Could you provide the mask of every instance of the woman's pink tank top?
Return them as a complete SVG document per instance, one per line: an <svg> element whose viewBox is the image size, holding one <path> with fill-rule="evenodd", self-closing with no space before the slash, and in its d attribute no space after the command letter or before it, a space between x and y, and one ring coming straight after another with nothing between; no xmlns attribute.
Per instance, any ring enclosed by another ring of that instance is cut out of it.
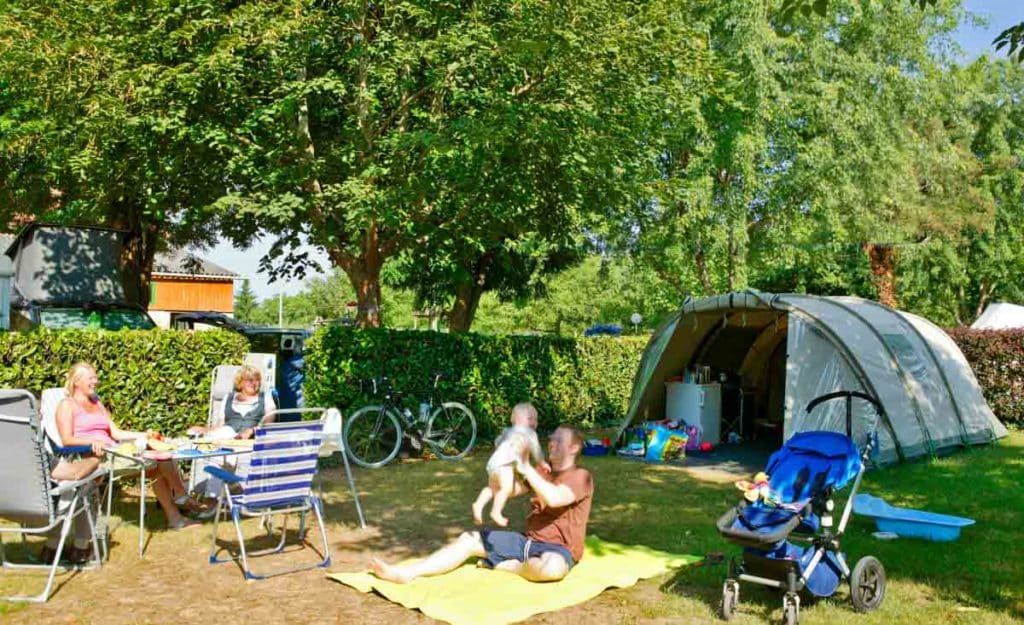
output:
<svg viewBox="0 0 1024 625"><path fill-rule="evenodd" d="M73 417L73 429L75 437L96 440L108 444L116 443L112 436L111 427L111 421L108 414L103 406L99 404L99 410L95 412L86 411L77 401L73 400L74 404Z"/></svg>

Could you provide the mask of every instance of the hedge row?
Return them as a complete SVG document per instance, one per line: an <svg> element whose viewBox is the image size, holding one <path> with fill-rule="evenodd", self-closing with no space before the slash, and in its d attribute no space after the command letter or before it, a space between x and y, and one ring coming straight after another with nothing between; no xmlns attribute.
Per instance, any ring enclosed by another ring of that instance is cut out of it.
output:
<svg viewBox="0 0 1024 625"><path fill-rule="evenodd" d="M1018 428L1024 427L1024 330L971 330L964 327L948 331L971 365L989 405L1006 426Z"/></svg>
<svg viewBox="0 0 1024 625"><path fill-rule="evenodd" d="M188 426L206 423L212 369L219 364L241 363L249 344L241 335L220 330L203 332L156 331L41 330L25 333L0 333L0 388L23 388L38 396L43 389L63 386L67 370L74 362L85 361L96 365L99 378L98 392L118 426L136 430L155 429L174 435L182 433Z"/></svg>
<svg viewBox="0 0 1024 625"><path fill-rule="evenodd" d="M629 399L633 377L647 337L574 339L533 336L495 336L377 329L372 331L332 326L318 331L306 344L305 373L305 395L309 405L333 405L348 413L367 403L379 403L381 399L360 388L360 380L387 376L393 387L406 393L405 402L412 410L429 389L434 371L446 372L439 387L442 399L467 403L477 417L481 437L491 437L507 424L509 407L520 401L533 401L540 414L540 430L549 430L562 421L588 428L615 422L624 415Z"/></svg>
<svg viewBox="0 0 1024 625"><path fill-rule="evenodd" d="M306 344L306 395L308 405L336 405L346 413L378 399L360 390L358 380L387 375L394 387L408 393L406 402L412 410L438 370L449 374L439 385L442 398L466 402L478 417L482 437L490 437L505 426L510 405L528 399L538 406L543 431L565 421L587 428L617 423L627 409L633 377L648 337L603 337L578 340L536 336L503 337L482 335L331 327L318 331ZM211 370L218 364L240 362L248 346L243 336L227 332L44 330L28 333L0 333L0 388L25 388L38 396L43 389L62 385L67 367L81 359L96 364L100 377L99 392L120 426L135 429L157 429L176 435L190 425L205 422ZM1024 331L976 331L957 329L949 332L969 361L992 409L1009 427L1024 427Z"/></svg>

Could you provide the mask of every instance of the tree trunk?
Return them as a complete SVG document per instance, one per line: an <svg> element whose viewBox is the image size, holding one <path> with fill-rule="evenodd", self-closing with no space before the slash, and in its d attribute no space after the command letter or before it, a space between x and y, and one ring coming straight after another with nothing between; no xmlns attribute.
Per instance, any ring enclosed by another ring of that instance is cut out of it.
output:
<svg viewBox="0 0 1024 625"><path fill-rule="evenodd" d="M336 262L346 273L356 293L357 302L356 325L361 328L375 328L381 326L380 307L381 298L380 279L380 266L370 267L361 259L354 259L349 256L346 262Z"/></svg>
<svg viewBox="0 0 1024 625"><path fill-rule="evenodd" d="M469 332L480 300L484 292L487 275L496 255L496 250L491 249L479 257L473 269L471 281L457 285L455 293L455 299L449 317L449 332Z"/></svg>
<svg viewBox="0 0 1024 625"><path fill-rule="evenodd" d="M357 302L356 325L361 328L381 327L380 309L381 299L380 273L384 261L387 257L387 250L382 250L376 223L371 223L362 237L360 254L358 256L340 249L329 249L328 253L333 263L345 272L356 292Z"/></svg>
<svg viewBox="0 0 1024 625"><path fill-rule="evenodd" d="M702 245L699 244L694 258L698 271L698 275L702 286L704 290L704 295L709 295L713 293L714 289L710 277L704 252Z"/></svg>
<svg viewBox="0 0 1024 625"><path fill-rule="evenodd" d="M353 285L356 291L358 304L356 320L356 324L362 328L376 328L381 326L380 309L381 294L380 287L380 272L378 266L375 271L366 271L361 273Z"/></svg>
<svg viewBox="0 0 1024 625"><path fill-rule="evenodd" d="M121 251L120 263L127 287L135 289L135 302L147 311L151 299L150 284L153 263L161 226L154 224L142 224L140 211L127 206L116 216L110 219L109 226L128 231L128 236Z"/></svg>
<svg viewBox="0 0 1024 625"><path fill-rule="evenodd" d="M474 282L461 284L456 287L455 298L449 317L449 332L469 332L476 310L483 292L483 287L478 285Z"/></svg>
<svg viewBox="0 0 1024 625"><path fill-rule="evenodd" d="M892 308L897 308L895 276L896 252L892 245L866 243L861 247L869 257L871 272L875 278L875 283L878 289L879 302Z"/></svg>

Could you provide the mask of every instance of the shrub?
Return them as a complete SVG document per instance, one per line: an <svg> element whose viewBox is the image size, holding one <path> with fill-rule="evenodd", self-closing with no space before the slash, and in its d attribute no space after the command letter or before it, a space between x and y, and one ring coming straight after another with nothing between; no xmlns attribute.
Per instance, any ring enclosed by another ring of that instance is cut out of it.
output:
<svg viewBox="0 0 1024 625"><path fill-rule="evenodd" d="M562 421L588 428L622 419L628 404L633 377L647 338L643 337L586 339L582 340L541 336L492 336L469 333L452 334L381 329L361 330L337 326L320 329L306 344L305 392L309 405L337 406L347 414L364 405L381 401L360 390L359 380L387 376L395 388L408 394L404 402L412 409L428 389L436 370L450 374L440 382L440 394L445 400L465 402L477 417L481 438L489 438L507 424L508 409L518 401L533 401L541 416L539 428L547 432Z"/></svg>
<svg viewBox="0 0 1024 625"><path fill-rule="evenodd" d="M100 381L97 391L119 427L136 430L154 429L173 435L182 433L188 426L206 422L212 369L219 364L240 363L248 347L245 338L237 334L218 330L190 333L175 331L149 331L41 330L25 333L0 333L0 388L24 388L37 396L46 388L63 386L67 370L74 362L85 361L96 365Z"/></svg>
<svg viewBox="0 0 1024 625"><path fill-rule="evenodd" d="M1008 426L1019 428L1024 426L1024 330L972 330L968 328L957 328L948 332L958 345L972 367L988 403L997 416Z"/></svg>

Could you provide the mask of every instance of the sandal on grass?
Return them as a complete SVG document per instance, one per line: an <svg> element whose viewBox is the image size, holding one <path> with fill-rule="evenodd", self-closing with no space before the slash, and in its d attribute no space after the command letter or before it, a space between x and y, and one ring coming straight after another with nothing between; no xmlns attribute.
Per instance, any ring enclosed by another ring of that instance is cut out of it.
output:
<svg viewBox="0 0 1024 625"><path fill-rule="evenodd" d="M192 497L187 495L182 495L175 499L174 502L176 506L190 513L196 513L204 511L208 508Z"/></svg>
<svg viewBox="0 0 1024 625"><path fill-rule="evenodd" d="M168 525L168 529L177 531L191 528L200 526L202 524L197 521L185 518L181 518L178 522Z"/></svg>

